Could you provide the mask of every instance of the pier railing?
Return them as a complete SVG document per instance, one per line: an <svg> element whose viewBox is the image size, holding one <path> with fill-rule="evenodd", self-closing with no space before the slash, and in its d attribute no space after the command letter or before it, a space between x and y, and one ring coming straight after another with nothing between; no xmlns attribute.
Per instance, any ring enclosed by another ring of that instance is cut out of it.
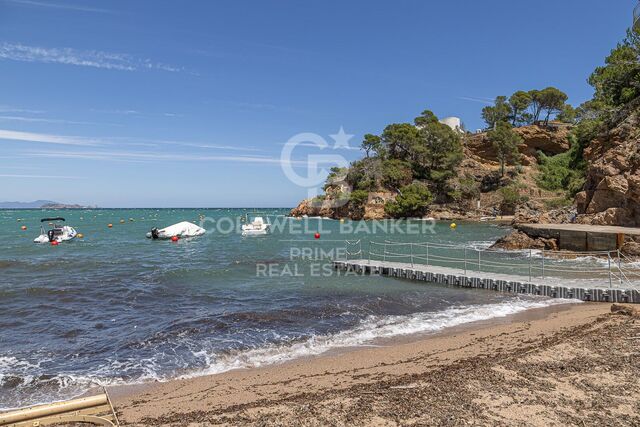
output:
<svg viewBox="0 0 640 427"><path fill-rule="evenodd" d="M619 250L611 251L571 252L567 251L529 250L506 251L466 245L451 245L428 242L395 242L391 241L375 242L368 242L368 251L363 251L362 241L347 241L346 258L352 260L358 259L366 261L370 264L377 263L401 263L412 267L421 266L446 267L462 271L465 275L469 273L482 273L501 274L520 277L532 283L554 284L581 284L593 287L630 287L640 289L640 264L624 256Z"/></svg>

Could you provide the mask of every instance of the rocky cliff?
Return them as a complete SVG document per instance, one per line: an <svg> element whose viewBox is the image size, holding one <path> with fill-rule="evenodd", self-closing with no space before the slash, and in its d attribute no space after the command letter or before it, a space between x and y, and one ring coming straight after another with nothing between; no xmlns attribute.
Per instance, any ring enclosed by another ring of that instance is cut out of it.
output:
<svg viewBox="0 0 640 427"><path fill-rule="evenodd" d="M577 221L581 223L607 225L640 226L640 155L639 151L640 137L640 111L636 109L623 120L609 131L602 134L589 144L584 151L584 157L588 162L588 167L584 191L577 194L576 203L579 215Z"/></svg>
<svg viewBox="0 0 640 427"><path fill-rule="evenodd" d="M547 126L531 125L513 129L522 137L522 143L517 147L522 156L521 162L524 166L537 164L538 152L542 152L547 155L554 155L562 153L568 150L570 146L568 135L570 130L570 126L562 123L552 122ZM497 162L496 151L489 140L486 132L471 135L466 142L466 147L473 156L486 161Z"/></svg>

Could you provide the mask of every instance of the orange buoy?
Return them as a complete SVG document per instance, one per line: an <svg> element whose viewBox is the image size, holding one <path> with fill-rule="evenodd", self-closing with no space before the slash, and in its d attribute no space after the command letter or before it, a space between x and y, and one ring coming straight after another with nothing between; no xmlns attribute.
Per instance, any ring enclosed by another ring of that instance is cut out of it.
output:
<svg viewBox="0 0 640 427"><path fill-rule="evenodd" d="M314 236L316 238L314 239L319 239L320 237L320 233L316 232Z"/></svg>
<svg viewBox="0 0 640 427"><path fill-rule="evenodd" d="M179 237L177 236L172 236L171 239L172 242L177 242L179 239Z"/></svg>
<svg viewBox="0 0 640 427"><path fill-rule="evenodd" d="M26 229L27 231L27 227L23 225L22 227L21 225L21 230L25 231Z"/></svg>
<svg viewBox="0 0 640 427"><path fill-rule="evenodd" d="M108 228L112 228L113 226L113 224L109 223L108 226Z"/></svg>
<svg viewBox="0 0 640 427"><path fill-rule="evenodd" d="M59 244L59 242L55 240L51 242L51 246L58 246Z"/></svg>

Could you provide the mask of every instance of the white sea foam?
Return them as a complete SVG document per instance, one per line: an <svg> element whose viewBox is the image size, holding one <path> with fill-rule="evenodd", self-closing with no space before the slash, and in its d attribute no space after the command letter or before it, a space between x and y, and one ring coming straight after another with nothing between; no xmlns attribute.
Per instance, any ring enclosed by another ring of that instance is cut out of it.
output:
<svg viewBox="0 0 640 427"><path fill-rule="evenodd" d="M453 307L442 311L398 316L369 316L354 328L331 335L314 336L304 341L286 345L270 345L220 357L209 354L199 354L206 359L209 368L182 376L182 378L213 374L235 369L256 367L283 362L302 357L322 354L332 349L367 345L378 339L421 333L431 333L467 323L504 317L535 308L541 308L559 304L576 303L580 301L563 299L518 299L505 302L473 306L465 306Z"/></svg>

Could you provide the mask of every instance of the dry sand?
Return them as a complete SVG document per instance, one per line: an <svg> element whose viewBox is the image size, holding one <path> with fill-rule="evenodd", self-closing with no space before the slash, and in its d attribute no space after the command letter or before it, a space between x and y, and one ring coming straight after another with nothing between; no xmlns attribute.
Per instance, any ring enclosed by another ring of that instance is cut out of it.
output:
<svg viewBox="0 0 640 427"><path fill-rule="evenodd" d="M610 304L575 304L534 311L497 322L477 324L438 335L391 343L381 347L361 349L248 370L238 370L216 375L129 388L110 389L122 425L177 426L243 425L256 426L377 426L413 425L640 426L640 316L631 314L610 314Z"/></svg>

